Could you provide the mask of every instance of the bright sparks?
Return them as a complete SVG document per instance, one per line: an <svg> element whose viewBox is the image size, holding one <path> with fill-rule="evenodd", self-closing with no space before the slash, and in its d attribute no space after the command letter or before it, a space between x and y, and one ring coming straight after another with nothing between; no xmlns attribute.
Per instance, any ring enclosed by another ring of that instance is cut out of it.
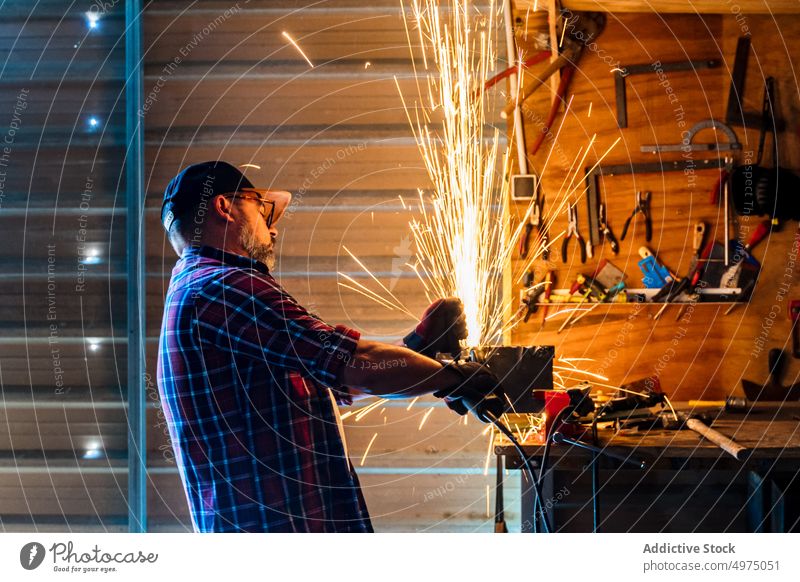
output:
<svg viewBox="0 0 800 582"><path fill-rule="evenodd" d="M367 457L368 454L375 440L378 435L376 431L369 442L368 446L367 446L360 462L360 466L363 466Z"/></svg>
<svg viewBox="0 0 800 582"><path fill-rule="evenodd" d="M409 19L405 7L402 12L414 71L417 82L417 97L405 97L396 78L395 82L415 140L432 186L429 196L419 190L419 212L409 223L415 248L415 260L408 265L420 280L428 301L455 295L463 302L468 331L467 347L502 343L503 335L523 319L510 301L503 301L503 282L525 227L525 219L511 228L510 201L511 147L500 153L500 131L486 122L490 99L483 87L496 69L496 0L489 0L485 13L479 12L470 0L410 0ZM553 221L584 193L584 165L596 142L594 135L586 147L580 149L557 192L548 192L548 211L542 225L550 232L550 246L564 234L552 231ZM381 289L373 290L344 273L339 284L387 308L416 316L349 251L345 250ZM519 282L546 250L541 240L534 236L527 259L518 263L512 276ZM571 97L552 142L557 142L566 119L571 115ZM415 48L420 45L424 71L417 74ZM551 148L539 172L543 176L555 148ZM617 143L619 139L595 162L595 168ZM533 200L527 209L520 209L530 216Z"/></svg>
<svg viewBox="0 0 800 582"><path fill-rule="evenodd" d="M434 409L433 408L429 408L424 414L417 430L421 430L431 414L432 413Z"/></svg>
<svg viewBox="0 0 800 582"><path fill-rule="evenodd" d="M489 465L492 455L494 439L494 426L489 424L489 431L488 446L487 453L485 459L483 475L485 476L488 475Z"/></svg>
<svg viewBox="0 0 800 582"><path fill-rule="evenodd" d="M283 30L282 34L295 48L304 59L308 62L309 66L313 68L314 66L313 64L293 38L289 34L289 33Z"/></svg>
<svg viewBox="0 0 800 582"><path fill-rule="evenodd" d="M386 402L387 402L387 399L380 399L363 408L356 414L354 418L357 423L364 417L372 411Z"/></svg>
<svg viewBox="0 0 800 582"><path fill-rule="evenodd" d="M463 301L468 330L467 345L475 346L496 341L503 323L501 293L503 268L514 249L504 231L507 220L508 183L498 169L500 137L497 129L486 135L486 115L482 88L494 68L495 6L492 0L485 16L476 16L469 0L450 0L447 21L443 20L438 0L411 0L411 13L422 44L426 84L419 88L418 101L411 107L402 101L433 188L432 199L428 204L420 194L421 217L411 221L410 225L417 250L418 272L427 279L426 292L430 300L440 297L457 296Z"/></svg>

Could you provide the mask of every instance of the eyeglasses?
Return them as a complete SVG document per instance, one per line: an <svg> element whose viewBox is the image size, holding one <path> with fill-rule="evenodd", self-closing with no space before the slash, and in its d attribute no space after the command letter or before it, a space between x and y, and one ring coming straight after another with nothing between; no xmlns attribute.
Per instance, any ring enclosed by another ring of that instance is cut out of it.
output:
<svg viewBox="0 0 800 582"><path fill-rule="evenodd" d="M242 189L234 192L222 194L223 197L229 197L237 199L254 200L260 203L259 210L260 213L266 222L267 227L270 229L274 220L275 210L275 205L274 201L268 200L262 197L258 191ZM255 196L242 196L243 192L244 194L251 193Z"/></svg>

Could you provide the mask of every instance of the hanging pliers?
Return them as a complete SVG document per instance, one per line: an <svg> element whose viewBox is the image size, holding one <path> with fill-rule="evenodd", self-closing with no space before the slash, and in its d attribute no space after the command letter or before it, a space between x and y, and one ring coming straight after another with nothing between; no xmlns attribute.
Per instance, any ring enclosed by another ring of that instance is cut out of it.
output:
<svg viewBox="0 0 800 582"><path fill-rule="evenodd" d="M524 286L521 292L521 300L520 311L525 310L525 314L523 320L526 324L529 320L531 315L538 312L539 302L542 295L549 299L549 294L552 284L552 275L549 271L544 279L537 284L534 284L534 272L531 271L527 274Z"/></svg>
<svg viewBox="0 0 800 582"><path fill-rule="evenodd" d="M543 260L549 260L549 252L550 254L548 234L546 226L543 220L542 214L544 203L544 198L543 194L539 194L532 210L531 222L537 232L539 243L541 245L542 251L541 255Z"/></svg>
<svg viewBox="0 0 800 582"><path fill-rule="evenodd" d="M568 242L574 236L577 240L578 245L580 249L581 259L581 263L586 263L586 247L584 239L578 231L578 222L577 203L572 203L568 209L568 227L567 232L563 239L561 253L563 262L567 263Z"/></svg>
<svg viewBox="0 0 800 582"><path fill-rule="evenodd" d="M613 254L618 254L619 250L619 244L616 238L607 223L606 210L606 205L601 203L599 206L598 216L599 230L604 241L609 243Z"/></svg>
<svg viewBox="0 0 800 582"><path fill-rule="evenodd" d="M641 213L643 215L645 222L646 241L650 242L652 238L652 223L650 213L650 206L651 192L644 192L638 191L636 194L635 208L629 217L625 221L621 235L621 240L624 240L631 222L637 214Z"/></svg>
<svg viewBox="0 0 800 582"><path fill-rule="evenodd" d="M541 257L544 261L549 260L549 251L550 253L547 231L542 218L542 212L544 201L541 195L533 202L531 209L531 216L529 222L526 224L524 232L520 240L520 258L527 258L530 248L530 241L533 231L536 230L537 236L537 243L541 249Z"/></svg>

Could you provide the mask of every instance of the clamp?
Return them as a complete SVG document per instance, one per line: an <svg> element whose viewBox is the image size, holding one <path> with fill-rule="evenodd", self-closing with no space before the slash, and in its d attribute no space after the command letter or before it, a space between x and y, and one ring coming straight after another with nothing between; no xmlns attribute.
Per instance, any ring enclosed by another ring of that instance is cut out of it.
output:
<svg viewBox="0 0 800 582"><path fill-rule="evenodd" d="M655 257L647 247L640 247L639 254L642 258L638 265L643 274L643 283L646 288L662 289L663 288L677 279L675 275L657 261Z"/></svg>
<svg viewBox="0 0 800 582"><path fill-rule="evenodd" d="M548 272L545 278L537 284L534 284L534 271L529 271L526 277L524 288L521 291L521 298L520 313L524 308L526 311L523 320L526 324L529 320L531 315L536 313L538 310L540 298L543 294L548 298L553 281L551 273Z"/></svg>
<svg viewBox="0 0 800 582"><path fill-rule="evenodd" d="M599 215L598 220L599 230L602 236L602 240L609 243L613 254L618 254L619 250L619 244L616 238L607 223L606 210L606 205L601 203L599 206Z"/></svg>
<svg viewBox="0 0 800 582"><path fill-rule="evenodd" d="M547 231L542 220L542 211L544 203L543 195L540 194L534 204L531 221L533 227L535 227L542 249L542 259L546 261L549 260L549 254L550 252Z"/></svg>

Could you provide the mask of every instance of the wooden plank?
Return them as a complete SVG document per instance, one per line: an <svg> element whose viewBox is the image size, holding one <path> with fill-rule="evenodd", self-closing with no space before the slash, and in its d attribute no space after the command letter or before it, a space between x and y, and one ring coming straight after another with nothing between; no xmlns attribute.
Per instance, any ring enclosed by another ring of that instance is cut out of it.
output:
<svg viewBox="0 0 800 582"><path fill-rule="evenodd" d="M372 208L337 211L335 201L327 208L318 208L304 212L292 212L276 225L280 231L275 250L281 258L336 257L345 269L352 265L361 270L342 248L358 249L360 257L392 257L396 247L404 246L409 255L412 250L409 222L419 214L397 209L399 203L395 197L384 211L381 204ZM51 229L33 231L23 239L12 240L0 252L0 259L10 262L23 254L33 267L40 260L37 271L47 272L48 258L52 257L52 268L60 273L77 272L79 260L86 260L85 254L91 252L97 255L97 265L85 265L88 272L106 271L107 267L104 262L124 255L124 240L119 231L124 215L91 216L85 219L69 214L57 214L49 217ZM149 260L157 259L163 265L178 259L167 240L160 222L160 212L147 212L146 225L150 234L146 249ZM0 228L9 228L20 219L16 216L5 216L0 219ZM379 228L384 236L376 237L374 231ZM386 265L381 271L391 270L391 265Z"/></svg>
<svg viewBox="0 0 800 582"><path fill-rule="evenodd" d="M243 75L240 69L229 78L223 75L206 76L207 70L200 71L196 77L178 73L163 86L148 105L146 117L149 131L176 126L223 126L234 127L256 123L271 125L319 125L347 123L352 125L395 124L402 130L408 129L408 122L393 75L397 74L402 94L406 96L416 93L416 85L411 72L396 67L380 69L379 63L366 69L359 63L332 72L305 76L302 71L275 72L273 67ZM146 86L159 85L159 76L146 77Z"/></svg>
<svg viewBox="0 0 800 582"><path fill-rule="evenodd" d="M406 521L407 525L402 526L401 531L416 531L420 532L449 531L455 526L471 531L493 531L494 488L494 476L485 477L481 476L445 477L432 476L392 478L391 482L371 476L360 476L365 497L376 531L392 528L397 531L396 523ZM486 485L490 485L490 515L486 510ZM515 519L518 511L509 505L509 519Z"/></svg>
<svg viewBox="0 0 800 582"><path fill-rule="evenodd" d="M42 127L42 126L75 128L78 132L83 131L90 115L95 115L101 118L104 126L118 126L124 123L123 114L123 107L117 95L119 80L102 78L75 79L71 74L60 85L50 79L44 80L38 79L27 82L20 80L12 81L3 72L6 85L0 93L0 108L6 111L13 111L21 87L29 90L26 100L27 105L24 114L24 126Z"/></svg>
<svg viewBox="0 0 800 582"><path fill-rule="evenodd" d="M19 516L43 514L78 516L109 516L125 514L127 478L124 474L110 474L101 475L75 472L70 474L0 474L0 491L4 492L0 500L0 512L3 516L3 521ZM148 497L151 501L151 510L156 518L188 520L188 506L178 475L151 475Z"/></svg>
<svg viewBox="0 0 800 582"><path fill-rule="evenodd" d="M46 292L24 302L11 292L0 294L7 302L7 308L0 311L0 319L6 327L6 338L21 337L45 339L53 335L58 339L83 338L82 343L93 337L109 337L123 325L121 293L123 282L118 279L106 282L98 279L88 280L80 291L74 291L75 283L68 278L55 281L55 301L50 301ZM350 282L337 276L335 271L318 271L312 276L302 274L300 261L288 266L286 273L276 269L275 277L282 286L307 308L332 321L358 321L365 325L391 326L402 323L403 329L408 329L415 324L415 319L401 311L393 310L367 299L361 294L341 286L339 282L353 286ZM427 304L422 285L416 277L398 269L396 273L391 271L392 257L377 257L372 264L389 268L373 270L413 314L421 314ZM148 320L151 338L157 338L163 314L163 301L169 282L167 278L151 277L148 282ZM341 269L345 273L351 273L354 279L369 289L380 291L380 287L362 271ZM48 283L40 280L24 287L31 292ZM313 267L324 263L320 261L308 261L305 265ZM50 325L58 325L58 332L53 332Z"/></svg>
<svg viewBox="0 0 800 582"><path fill-rule="evenodd" d="M363 474L360 478L370 511L378 529L385 523L389 525L398 520L405 520L409 529L434 530L447 528L449 522L456 522L464 527L481 528L492 521L486 514L486 485L494 486L494 476L470 475L443 475ZM107 474L43 472L39 473L0 474L0 513L13 519L14 515L47 514L67 513L72 516L114 515L123 511L126 480L124 473L116 475ZM177 474L151 474L151 484L148 496L151 501L150 510L155 518L163 520L168 517L184 521L188 516L185 496ZM514 496L515 486L509 482L509 494ZM509 513L512 520L516 511L511 507Z"/></svg>
<svg viewBox="0 0 800 582"><path fill-rule="evenodd" d="M610 450L635 457L643 456L645 460L715 458L724 458L725 453L716 445L690 430L665 430L654 429L646 431L622 432L617 433L607 430L600 431L599 439ZM754 420L729 415L715 421L712 427L749 450L748 459L775 459L799 466L800 452L800 428L795 420L776 420L772 419ZM511 444L501 435L496 438L497 450L513 455ZM553 447L554 457L584 453L571 447ZM522 444L530 454L541 453L542 445L531 442Z"/></svg>
<svg viewBox="0 0 800 582"><path fill-rule="evenodd" d="M308 143L296 142L285 145L277 145L261 151L251 145L221 144L212 146L197 142L188 156L185 148L177 144L160 147L157 158L153 157L154 151L150 148L149 163L153 165L150 187L160 190L185 166L193 163L221 157L237 164L250 163L261 165L261 171L253 173L256 182L268 188L282 184L291 190L311 187L336 191L349 188L385 190L390 189L407 190L412 187L427 187L428 184L417 149L409 143L395 144L391 142L369 143L359 151L359 139L351 136L335 144L319 145L310 134ZM268 136L263 135L265 145L269 143Z"/></svg>
<svg viewBox="0 0 800 582"><path fill-rule="evenodd" d="M356 59L362 62L383 59L405 59L410 55L398 5L365 12L359 8L339 11L327 10L307 10L292 12L277 11L258 18L247 18L247 10L243 9L233 16L225 19L223 10L206 12L192 10L182 13L147 11L145 15L145 44L150 47L150 62L168 63L177 57L183 62L217 62L225 59L243 61L301 61L303 56L282 37L282 31L289 31L312 63L322 66L326 63L343 59ZM212 30L211 34L204 34L203 29Z"/></svg>
<svg viewBox="0 0 800 582"><path fill-rule="evenodd" d="M399 400L379 406L361 417L358 412L367 406L341 408L341 413L350 415L344 419L349 452L357 468L364 459L364 467L381 466L387 463L405 462L410 457L422 459L423 466L427 459L431 466L463 466L484 471L489 436L484 433L487 426L471 418L465 426L462 418L446 408L441 401L432 397L426 397L419 400L409 410L410 400ZM362 456L369 442L377 432L376 438L366 459Z"/></svg>

